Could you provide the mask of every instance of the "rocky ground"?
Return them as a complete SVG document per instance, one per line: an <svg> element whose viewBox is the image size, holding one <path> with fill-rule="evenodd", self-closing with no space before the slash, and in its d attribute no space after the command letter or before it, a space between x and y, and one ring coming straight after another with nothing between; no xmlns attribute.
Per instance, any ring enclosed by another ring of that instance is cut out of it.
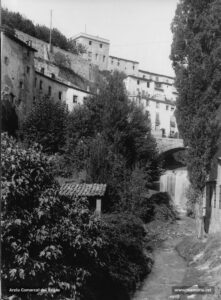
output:
<svg viewBox="0 0 221 300"><path fill-rule="evenodd" d="M188 299L203 300L221 300L221 235L213 235L200 242L195 236L195 221L185 216L183 216L173 224L158 221L150 223L146 228L151 236L151 242L149 245L155 249L154 253L154 258L155 262L151 273L146 279L134 295L133 300L166 300L175 299L184 300ZM209 286L215 288L215 294L201 295L192 294L186 295L174 295L171 288L175 286L186 286L196 288Z"/></svg>

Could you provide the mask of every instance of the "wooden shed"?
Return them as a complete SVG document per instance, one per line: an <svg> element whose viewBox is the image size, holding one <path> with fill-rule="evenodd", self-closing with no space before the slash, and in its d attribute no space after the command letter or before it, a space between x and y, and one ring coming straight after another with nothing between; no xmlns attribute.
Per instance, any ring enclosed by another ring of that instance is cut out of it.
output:
<svg viewBox="0 0 221 300"><path fill-rule="evenodd" d="M81 184L74 182L65 182L65 183L61 185L60 194L71 198L74 197L85 197L89 199L89 204L92 209L95 209L96 214L100 216L101 215L102 207L102 200L104 197L106 190L106 184L95 184L97 183L91 184L87 184L85 183Z"/></svg>

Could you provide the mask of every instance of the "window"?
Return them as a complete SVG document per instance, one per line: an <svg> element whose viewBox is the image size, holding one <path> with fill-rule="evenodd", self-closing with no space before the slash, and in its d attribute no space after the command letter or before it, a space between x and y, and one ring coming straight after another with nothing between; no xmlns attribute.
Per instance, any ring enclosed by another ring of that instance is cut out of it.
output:
<svg viewBox="0 0 221 300"><path fill-rule="evenodd" d="M156 81L158 82L159 81L159 77L157 75L156 77Z"/></svg>
<svg viewBox="0 0 221 300"><path fill-rule="evenodd" d="M161 88L161 83L157 82L155 82L155 88Z"/></svg>
<svg viewBox="0 0 221 300"><path fill-rule="evenodd" d="M48 89L48 95L51 96L51 86L49 86Z"/></svg>
<svg viewBox="0 0 221 300"><path fill-rule="evenodd" d="M137 85L141 84L140 83L139 79L138 81L137 79Z"/></svg>
<svg viewBox="0 0 221 300"><path fill-rule="evenodd" d="M149 89L150 85L149 80L147 83L147 86Z"/></svg>
<svg viewBox="0 0 221 300"><path fill-rule="evenodd" d="M42 80L40 80L39 85L40 90L42 90L43 84Z"/></svg>
<svg viewBox="0 0 221 300"><path fill-rule="evenodd" d="M219 209L221 209L221 184L219 187Z"/></svg>
<svg viewBox="0 0 221 300"><path fill-rule="evenodd" d="M55 74L53 73L51 73L51 78L55 79Z"/></svg>
<svg viewBox="0 0 221 300"><path fill-rule="evenodd" d="M98 54L96 52L95 57L97 61L98 59Z"/></svg>
<svg viewBox="0 0 221 300"><path fill-rule="evenodd" d="M106 56L104 54L103 58L103 62L105 62L105 60Z"/></svg>
<svg viewBox="0 0 221 300"><path fill-rule="evenodd" d="M144 76L143 74L143 78L146 78L145 74Z"/></svg>
<svg viewBox="0 0 221 300"><path fill-rule="evenodd" d="M113 60L111 60L111 64L113 64Z"/></svg>
<svg viewBox="0 0 221 300"><path fill-rule="evenodd" d="M34 95L33 100L34 105L36 102L36 97Z"/></svg>
<svg viewBox="0 0 221 300"><path fill-rule="evenodd" d="M92 41L89 41L89 45L92 45Z"/></svg>
<svg viewBox="0 0 221 300"><path fill-rule="evenodd" d="M23 87L23 82L21 81L20 80L19 85L20 89L24 88Z"/></svg>
<svg viewBox="0 0 221 300"><path fill-rule="evenodd" d="M77 103L77 100L78 96L77 95L73 95L73 103Z"/></svg>
<svg viewBox="0 0 221 300"><path fill-rule="evenodd" d="M169 106L167 104L166 106L166 110L169 110Z"/></svg>
<svg viewBox="0 0 221 300"><path fill-rule="evenodd" d="M28 65L26 70L27 72L28 75L30 72L30 67Z"/></svg>
<svg viewBox="0 0 221 300"><path fill-rule="evenodd" d="M6 56L5 55L4 61L7 66L9 63L9 58Z"/></svg>
<svg viewBox="0 0 221 300"><path fill-rule="evenodd" d="M45 70L42 66L41 71L42 74L43 72L43 75Z"/></svg>
<svg viewBox="0 0 221 300"><path fill-rule="evenodd" d="M132 68L133 68L134 71L135 67L134 64Z"/></svg>
<svg viewBox="0 0 221 300"><path fill-rule="evenodd" d="M104 47L102 46L104 45L100 44L100 48Z"/></svg>
<svg viewBox="0 0 221 300"><path fill-rule="evenodd" d="M120 66L120 62L118 60L117 65Z"/></svg>
<svg viewBox="0 0 221 300"><path fill-rule="evenodd" d="M171 108L171 111L175 110L174 109L173 105Z"/></svg>
<svg viewBox="0 0 221 300"><path fill-rule="evenodd" d="M59 95L58 96L60 101L62 98L62 93L63 92L59 91Z"/></svg>

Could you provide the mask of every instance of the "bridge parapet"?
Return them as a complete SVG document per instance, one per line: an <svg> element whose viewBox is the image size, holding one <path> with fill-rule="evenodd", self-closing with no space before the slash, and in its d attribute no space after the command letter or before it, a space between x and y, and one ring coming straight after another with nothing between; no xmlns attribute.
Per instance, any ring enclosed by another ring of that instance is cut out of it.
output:
<svg viewBox="0 0 221 300"><path fill-rule="evenodd" d="M183 139L169 138L163 138L157 137L156 140L158 149L160 154L168 151L173 150L185 148L184 146Z"/></svg>

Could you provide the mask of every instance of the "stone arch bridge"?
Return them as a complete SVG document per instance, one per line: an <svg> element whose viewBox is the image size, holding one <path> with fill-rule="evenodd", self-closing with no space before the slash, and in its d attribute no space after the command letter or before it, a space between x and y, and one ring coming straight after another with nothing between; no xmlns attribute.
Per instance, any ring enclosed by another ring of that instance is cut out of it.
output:
<svg viewBox="0 0 221 300"><path fill-rule="evenodd" d="M180 150L184 150L185 148L182 139L170 138L156 137L157 146L160 154L171 154L175 152Z"/></svg>

